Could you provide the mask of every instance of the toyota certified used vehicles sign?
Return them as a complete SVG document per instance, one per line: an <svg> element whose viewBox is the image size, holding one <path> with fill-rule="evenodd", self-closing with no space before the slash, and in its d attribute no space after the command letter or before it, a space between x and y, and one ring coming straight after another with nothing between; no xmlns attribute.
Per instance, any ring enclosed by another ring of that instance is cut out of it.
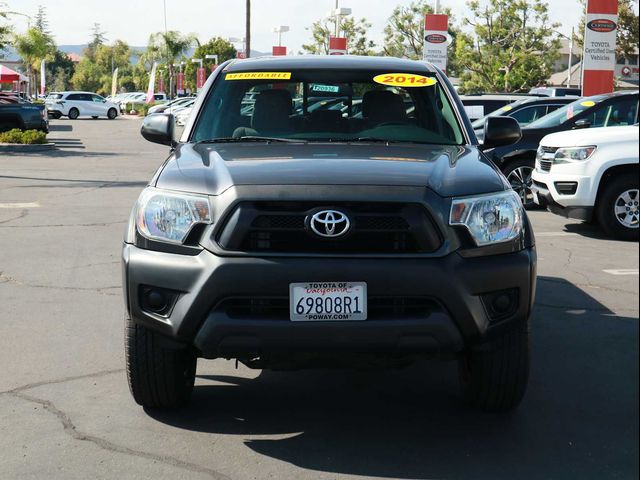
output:
<svg viewBox="0 0 640 480"><path fill-rule="evenodd" d="M605 33L611 32L617 29L617 25L614 21L607 19L596 19L588 22L587 27L591 30L596 32Z"/></svg>
<svg viewBox="0 0 640 480"><path fill-rule="evenodd" d="M437 34L430 34L432 35L427 35L425 40L430 43L438 44L447 42L447 38L445 35Z"/></svg>

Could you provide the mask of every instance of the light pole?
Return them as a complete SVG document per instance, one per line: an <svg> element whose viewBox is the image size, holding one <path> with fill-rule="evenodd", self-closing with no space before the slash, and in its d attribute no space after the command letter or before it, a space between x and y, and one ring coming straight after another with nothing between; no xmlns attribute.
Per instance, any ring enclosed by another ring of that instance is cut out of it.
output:
<svg viewBox="0 0 640 480"><path fill-rule="evenodd" d="M339 0L336 0L336 8L329 13L329 17L335 17L335 37L340 37L340 21L341 17L345 17L352 14L352 9L348 8L339 8Z"/></svg>
<svg viewBox="0 0 640 480"><path fill-rule="evenodd" d="M288 26L281 26L273 28L272 32L278 34L278 46L282 46L282 34L290 31L290 27Z"/></svg>
<svg viewBox="0 0 640 480"><path fill-rule="evenodd" d="M571 73L573 56L574 44L575 28L572 26L571 37L568 36L558 31L553 31L558 35L570 41L569 54L568 66L567 71L567 87L571 87ZM579 81L579 86L581 87L580 82L581 84L581 77Z"/></svg>
<svg viewBox="0 0 640 480"><path fill-rule="evenodd" d="M228 36L227 41L233 44L240 44L242 45L242 49L245 53L246 51L246 38L242 37L243 38L235 37L229 37Z"/></svg>
<svg viewBox="0 0 640 480"><path fill-rule="evenodd" d="M246 0L246 29L245 36L246 40L245 45L245 57L250 59L251 53L251 0Z"/></svg>

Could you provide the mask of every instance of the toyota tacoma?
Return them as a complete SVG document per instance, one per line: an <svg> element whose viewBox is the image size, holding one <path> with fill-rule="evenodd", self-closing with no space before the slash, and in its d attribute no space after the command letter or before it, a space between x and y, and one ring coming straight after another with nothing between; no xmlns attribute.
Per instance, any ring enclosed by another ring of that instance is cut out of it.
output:
<svg viewBox="0 0 640 480"><path fill-rule="evenodd" d="M171 115L148 115L140 132L147 140L169 146L172 150L134 206L124 238L123 278L126 307L125 347L129 387L136 402L147 408L175 408L187 403L193 391L197 358L236 360L251 368L268 369L402 367L425 357L458 361L464 390L471 405L486 411L507 411L517 406L525 394L529 368L529 322L536 285L536 253L533 233L519 196L482 150L519 141L522 132L514 118L488 118L481 149L455 90L441 70L426 63L387 58L301 56L225 62L210 76L179 139L174 138L175 121Z"/></svg>

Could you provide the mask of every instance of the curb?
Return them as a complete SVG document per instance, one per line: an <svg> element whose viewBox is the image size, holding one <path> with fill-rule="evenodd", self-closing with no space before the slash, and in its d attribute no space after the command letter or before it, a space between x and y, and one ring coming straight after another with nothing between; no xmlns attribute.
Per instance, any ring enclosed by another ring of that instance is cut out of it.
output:
<svg viewBox="0 0 640 480"><path fill-rule="evenodd" d="M27 153L45 151L54 150L56 146L55 143L37 144L16 144L0 143L0 152L23 153Z"/></svg>

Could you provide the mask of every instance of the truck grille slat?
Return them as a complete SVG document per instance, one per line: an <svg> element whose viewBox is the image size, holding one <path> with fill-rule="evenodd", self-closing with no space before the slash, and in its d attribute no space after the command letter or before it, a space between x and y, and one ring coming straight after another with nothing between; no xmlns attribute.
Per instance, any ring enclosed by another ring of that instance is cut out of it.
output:
<svg viewBox="0 0 640 480"><path fill-rule="evenodd" d="M244 202L239 204L227 218L226 223L218 235L217 242L223 249L231 251L259 253L365 254L428 253L437 250L443 242L439 231L425 208L417 204L387 203L333 203L325 204L313 202ZM350 232L342 237L327 240L316 235L308 228L308 219L314 212L324 208L341 210L348 215L352 225Z"/></svg>

